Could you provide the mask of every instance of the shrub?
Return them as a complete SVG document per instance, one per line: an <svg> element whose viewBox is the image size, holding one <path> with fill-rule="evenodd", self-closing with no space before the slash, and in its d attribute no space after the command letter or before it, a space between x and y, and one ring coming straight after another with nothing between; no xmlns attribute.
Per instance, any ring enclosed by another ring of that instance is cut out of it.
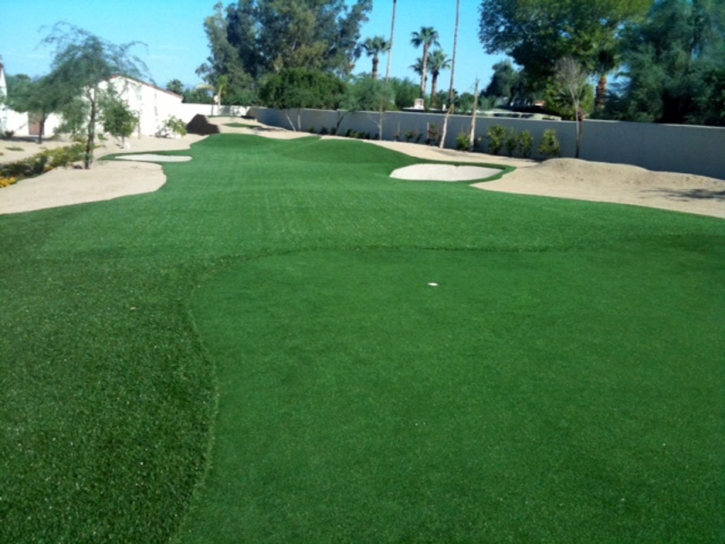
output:
<svg viewBox="0 0 725 544"><path fill-rule="evenodd" d="M487 132L487 135L489 151L494 155L498 155L503 147L505 142L506 130L503 126L497 125L489 128Z"/></svg>
<svg viewBox="0 0 725 544"><path fill-rule="evenodd" d="M356 138L358 137L358 133L354 130L352 128L348 128L345 133L344 136L350 138Z"/></svg>
<svg viewBox="0 0 725 544"><path fill-rule="evenodd" d="M207 117L201 114L198 114L185 126L188 133L200 135L204 135L219 134L219 126L209 123Z"/></svg>
<svg viewBox="0 0 725 544"><path fill-rule="evenodd" d="M84 153L84 145L77 143L70 146L49 150L45 150L25 159L9 163L0 164L0 186L6 186L12 184L7 180L12 180L12 183L27 178L35 177L58 167L66 167L77 161L82 160Z"/></svg>
<svg viewBox="0 0 725 544"><path fill-rule="evenodd" d="M507 128L505 135L505 146L508 154L511 158L517 150L519 143L518 134L514 128Z"/></svg>
<svg viewBox="0 0 725 544"><path fill-rule="evenodd" d="M327 128L327 127L322 126L319 133L321 135L327 135L329 132Z"/></svg>
<svg viewBox="0 0 725 544"><path fill-rule="evenodd" d="M308 129L308 132L311 134L315 134L316 132L315 128L314 126L310 126Z"/></svg>
<svg viewBox="0 0 725 544"><path fill-rule="evenodd" d="M427 143L431 145L435 145L437 143L440 136L439 128L437 123L430 123L427 133L428 138Z"/></svg>
<svg viewBox="0 0 725 544"><path fill-rule="evenodd" d="M165 121L163 125L163 131L169 133L176 134L182 136L187 135L187 128L182 120L174 116L169 116Z"/></svg>
<svg viewBox="0 0 725 544"><path fill-rule="evenodd" d="M9 139L13 137L15 131L7 130L5 132L4 130L3 137L5 139Z"/></svg>
<svg viewBox="0 0 725 544"><path fill-rule="evenodd" d="M518 146L522 156L526 158L530 157L533 146L534 138L529 130L525 130L519 134L518 141Z"/></svg>
<svg viewBox="0 0 725 544"><path fill-rule="evenodd" d="M460 132L456 139L456 149L464 151L469 151L471 148L471 143L470 136L464 132Z"/></svg>
<svg viewBox="0 0 725 544"><path fill-rule="evenodd" d="M560 143L558 139L556 131L552 129L549 129L544 132L538 151L541 154L548 158L561 156L561 152Z"/></svg>

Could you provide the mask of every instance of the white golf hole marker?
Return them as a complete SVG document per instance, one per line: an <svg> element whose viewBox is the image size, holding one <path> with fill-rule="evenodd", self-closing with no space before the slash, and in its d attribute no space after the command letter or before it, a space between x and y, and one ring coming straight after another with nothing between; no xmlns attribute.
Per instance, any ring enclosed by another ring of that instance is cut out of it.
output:
<svg viewBox="0 0 725 544"><path fill-rule="evenodd" d="M439 285L440 284L433 282L428 283L429 286L434 287L438 287Z"/></svg>

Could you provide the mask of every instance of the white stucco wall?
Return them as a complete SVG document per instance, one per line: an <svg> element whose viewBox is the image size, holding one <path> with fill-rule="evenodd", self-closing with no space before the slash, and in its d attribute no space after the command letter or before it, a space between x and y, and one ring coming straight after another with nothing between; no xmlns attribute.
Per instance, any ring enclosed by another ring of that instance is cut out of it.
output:
<svg viewBox="0 0 725 544"><path fill-rule="evenodd" d="M153 86L116 75L111 81L123 100L127 102L129 108L139 116L139 123L137 131L137 136L152 136L158 134L165 121L171 116L178 116L178 111L182 101L182 97L173 93L157 88Z"/></svg>

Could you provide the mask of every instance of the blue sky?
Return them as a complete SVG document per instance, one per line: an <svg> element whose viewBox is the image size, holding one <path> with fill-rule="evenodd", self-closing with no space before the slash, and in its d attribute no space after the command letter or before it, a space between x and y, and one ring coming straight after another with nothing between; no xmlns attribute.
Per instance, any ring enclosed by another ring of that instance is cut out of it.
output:
<svg viewBox="0 0 725 544"><path fill-rule="evenodd" d="M72 23L116 44L139 41L147 45L134 50L146 63L156 84L163 86L176 77L188 86L201 82L194 70L208 57L208 45L203 29L203 19L213 13L215 0L0 0L0 54L8 74L25 73L35 77L48 72L51 58L51 50L39 44L52 25L60 20ZM410 45L411 33L423 26L433 26L439 32L441 45L446 54L452 55L455 23L455 0L398 0L395 42L391 76L410 78L417 82L417 77L409 67L421 53ZM477 76L484 87L490 79L492 65L505 57L485 55L477 36L480 2L476 0L461 0L461 17L455 87L461 92L472 91ZM392 10L392 0L375 0L369 21L362 28L362 36L389 35ZM370 60L362 56L354 72L370 71ZM439 88L448 88L450 72L443 72ZM380 64L380 73L385 73L387 58L383 57Z"/></svg>

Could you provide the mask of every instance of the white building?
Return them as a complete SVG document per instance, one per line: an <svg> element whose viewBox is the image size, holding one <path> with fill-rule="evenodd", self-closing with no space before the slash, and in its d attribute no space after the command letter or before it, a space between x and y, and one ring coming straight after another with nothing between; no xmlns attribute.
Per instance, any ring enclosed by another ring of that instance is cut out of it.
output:
<svg viewBox="0 0 725 544"><path fill-rule="evenodd" d="M9 109L5 103L5 99L7 98L7 87L3 63L0 61L0 135L4 134L5 130L7 130Z"/></svg>
<svg viewBox="0 0 725 544"><path fill-rule="evenodd" d="M167 90L162 89L151 84L118 75L101 84L101 88L107 88L109 81L119 94L121 99L127 103L130 110L138 116L139 121L136 133L138 137L159 135L166 120L173 116L187 123L197 114L211 115L213 109L216 114L218 109L208 104L182 104L183 97ZM32 114L15 112L4 105L0 105L0 131L10 130L17 136L38 136L39 125L33 122ZM61 123L59 115L51 114L45 124L45 136L50 137ZM222 106L222 114L227 115L245 115L247 107ZM7 88L2 64L0 64L0 95L7 96Z"/></svg>
<svg viewBox="0 0 725 544"><path fill-rule="evenodd" d="M126 102L130 110L134 112L138 118L137 136L153 136L159 134L166 120L173 116L181 118L182 103L183 97L174 93L157 87L153 85L122 76L113 76L108 83L101 84L101 88L107 88L109 82L119 94L121 99Z"/></svg>

